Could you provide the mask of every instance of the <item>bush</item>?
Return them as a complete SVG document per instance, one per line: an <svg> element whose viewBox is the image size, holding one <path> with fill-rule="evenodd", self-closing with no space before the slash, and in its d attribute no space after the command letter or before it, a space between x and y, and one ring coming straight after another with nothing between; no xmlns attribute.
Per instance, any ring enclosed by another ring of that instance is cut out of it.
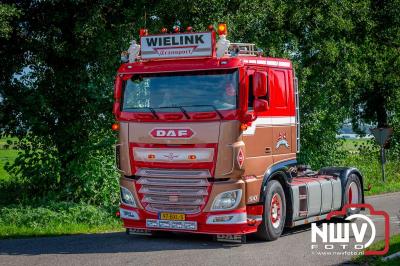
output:
<svg viewBox="0 0 400 266"><path fill-rule="evenodd" d="M25 203L29 204L42 200L63 201L84 202L88 204L93 204L106 207L116 206L119 200L118 185L118 179L119 175L116 170L114 162L115 158L113 146L116 137L105 130L105 132L100 131L93 135L90 142L85 145L77 145L71 153L74 155L67 163L63 163L60 159L59 152L53 145L50 140L30 135L20 140L18 147L20 151L13 164L7 163L5 169L14 177L6 182L0 182L0 205L20 203Z"/></svg>

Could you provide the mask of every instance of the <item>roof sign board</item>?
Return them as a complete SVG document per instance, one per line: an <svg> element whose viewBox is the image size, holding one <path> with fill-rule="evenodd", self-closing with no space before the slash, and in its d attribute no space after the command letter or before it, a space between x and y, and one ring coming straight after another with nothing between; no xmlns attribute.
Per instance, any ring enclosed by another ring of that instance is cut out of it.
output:
<svg viewBox="0 0 400 266"><path fill-rule="evenodd" d="M202 33L193 33L171 34L155 35L141 36L141 59L157 59L172 58L195 57L208 57L212 56L212 32L204 32Z"/></svg>
<svg viewBox="0 0 400 266"><path fill-rule="evenodd" d="M374 136L376 141L381 147L385 146L390 139L393 133L393 129L391 128L373 128L375 129L371 129L371 131Z"/></svg>

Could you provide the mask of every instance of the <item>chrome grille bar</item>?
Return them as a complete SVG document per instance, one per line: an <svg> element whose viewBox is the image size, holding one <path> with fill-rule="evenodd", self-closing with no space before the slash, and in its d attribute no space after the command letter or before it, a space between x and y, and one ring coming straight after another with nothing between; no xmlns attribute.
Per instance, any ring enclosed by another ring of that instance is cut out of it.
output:
<svg viewBox="0 0 400 266"><path fill-rule="evenodd" d="M137 176L148 177L161 177L188 178L207 178L211 177L210 172L207 170L176 170L154 169L149 169L143 168L138 170L136 174Z"/></svg>
<svg viewBox="0 0 400 266"><path fill-rule="evenodd" d="M204 204L204 200L202 196L198 197L172 196L149 195L145 195L141 202L157 204L178 205L191 205L198 206Z"/></svg>

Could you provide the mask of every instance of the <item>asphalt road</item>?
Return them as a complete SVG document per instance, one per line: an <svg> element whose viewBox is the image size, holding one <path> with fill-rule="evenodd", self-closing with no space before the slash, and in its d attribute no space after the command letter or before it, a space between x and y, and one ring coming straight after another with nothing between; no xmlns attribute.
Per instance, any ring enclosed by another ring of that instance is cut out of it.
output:
<svg viewBox="0 0 400 266"><path fill-rule="evenodd" d="M311 243L311 235L310 226L302 226L302 227L285 231L283 236L276 241L270 242L261 242L251 238L243 245L214 242L211 237L202 235L180 234L165 234L157 237L135 236L129 236L124 233L93 234L58 237L50 237L4 240L0 240L0 265L181 265L306 265L334 265L348 262L351 256L337 255L322 255L312 254L310 247ZM372 204L376 210L385 210L391 216L391 234L400 233L400 226L398 217L400 208L400 192L376 197L368 197L366 202ZM377 238L383 239L383 223L377 218Z"/></svg>

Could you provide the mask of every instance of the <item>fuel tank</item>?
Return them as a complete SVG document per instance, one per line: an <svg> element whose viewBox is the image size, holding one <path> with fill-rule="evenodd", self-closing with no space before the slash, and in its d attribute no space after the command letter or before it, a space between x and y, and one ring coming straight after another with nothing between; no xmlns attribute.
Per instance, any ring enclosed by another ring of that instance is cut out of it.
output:
<svg viewBox="0 0 400 266"><path fill-rule="evenodd" d="M337 177L326 175L317 175L313 176L305 176L295 177L290 184L293 202L293 221L309 218L310 217L322 215L330 212L334 210L338 210L341 206L342 198L342 193L341 180Z"/></svg>

